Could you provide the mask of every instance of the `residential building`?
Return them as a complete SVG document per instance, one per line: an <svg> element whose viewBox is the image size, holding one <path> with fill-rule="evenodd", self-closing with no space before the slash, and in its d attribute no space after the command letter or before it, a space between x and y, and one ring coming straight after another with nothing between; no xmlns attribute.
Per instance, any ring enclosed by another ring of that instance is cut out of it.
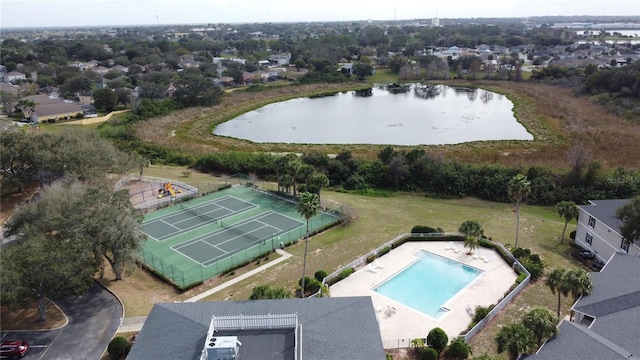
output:
<svg viewBox="0 0 640 360"><path fill-rule="evenodd" d="M640 342L638 332L640 321L640 280L638 276L640 272L640 257L616 252L600 272L590 273L593 285L591 294L582 297L573 305L571 319L562 321L558 328L558 334L543 345L536 354L526 358L533 360L546 360L557 359L570 360L635 359L640 357Z"/></svg>
<svg viewBox="0 0 640 360"><path fill-rule="evenodd" d="M273 65L282 66L287 66L290 64L291 54L289 53L286 53L282 54L277 54L269 55L269 60Z"/></svg>
<svg viewBox="0 0 640 360"><path fill-rule="evenodd" d="M607 262L611 256L617 252L621 252L636 256L640 255L640 246L636 243L630 243L625 240L620 233L620 221L615 218L615 214L618 209L630 201L629 199L624 199L620 200L591 200L588 205L578 206L579 210L579 215L575 238L575 243L585 249L592 251L600 261Z"/></svg>
<svg viewBox="0 0 640 360"><path fill-rule="evenodd" d="M5 73L3 77L3 81L6 83L12 83L15 81L23 80L27 79L25 74L20 72L13 71L11 72Z"/></svg>
<svg viewBox="0 0 640 360"><path fill-rule="evenodd" d="M181 303L154 304L126 360L171 359L195 360L220 358L221 351L232 358L259 360L263 359L286 360L332 360L339 359L362 360L385 360L385 354L371 297L345 297L341 298L319 298Z"/></svg>
<svg viewBox="0 0 640 360"><path fill-rule="evenodd" d="M22 110L25 116L30 118L32 122L54 122L58 120L72 119L81 114L83 114L83 109L76 103L72 101L63 99L56 96L49 96L45 94L25 96L19 100L33 101L36 105L33 107L27 107Z"/></svg>

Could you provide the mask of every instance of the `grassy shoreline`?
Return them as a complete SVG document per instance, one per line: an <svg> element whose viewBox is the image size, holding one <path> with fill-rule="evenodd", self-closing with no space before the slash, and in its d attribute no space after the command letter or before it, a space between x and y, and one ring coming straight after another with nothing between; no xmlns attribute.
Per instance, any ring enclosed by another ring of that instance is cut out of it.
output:
<svg viewBox="0 0 640 360"><path fill-rule="evenodd" d="M498 163L509 166L534 166L541 165L564 169L571 165L567 154L574 147L587 147L593 160L599 161L604 169L619 167L640 168L640 126L610 114L584 97L576 97L570 90L532 83L451 80L441 83L454 86L471 86L498 93L505 96L514 103L513 115L534 137L534 141L480 141L451 145L393 146L398 149L422 149L431 154L471 163ZM280 87L256 92L235 91L227 95L221 104L208 108L195 108L182 110L163 117L142 122L136 125L136 133L142 141L161 145L197 156L217 151L268 152L290 152L301 153L313 150L333 155L347 149L358 157L374 158L384 146L361 144L320 144L254 143L249 141L213 135L212 130L215 125L233 118L241 114L272 103L302 97L366 88L372 85L365 83L350 83L346 84L322 84Z"/></svg>

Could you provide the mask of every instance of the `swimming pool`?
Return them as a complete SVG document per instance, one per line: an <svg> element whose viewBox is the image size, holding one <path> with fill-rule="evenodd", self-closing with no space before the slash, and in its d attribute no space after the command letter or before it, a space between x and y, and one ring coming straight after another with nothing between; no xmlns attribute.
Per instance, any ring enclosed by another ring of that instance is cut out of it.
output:
<svg viewBox="0 0 640 360"><path fill-rule="evenodd" d="M484 271L424 250L415 253L417 260L373 289L380 294L406 306L423 313L436 319L441 317L448 312L441 307L460 291L474 281Z"/></svg>

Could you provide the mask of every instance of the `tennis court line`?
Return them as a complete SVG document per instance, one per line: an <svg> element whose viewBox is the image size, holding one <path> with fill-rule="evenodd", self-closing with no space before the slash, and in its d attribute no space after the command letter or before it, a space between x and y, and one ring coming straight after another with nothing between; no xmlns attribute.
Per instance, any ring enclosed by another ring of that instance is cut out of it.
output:
<svg viewBox="0 0 640 360"><path fill-rule="evenodd" d="M293 255L281 249L275 249L275 251L282 256L246 273L204 292L193 297L183 301L184 302L196 302L211 295L248 278L265 270L270 267L274 266L292 257Z"/></svg>
<svg viewBox="0 0 640 360"><path fill-rule="evenodd" d="M188 244L191 245L199 242L204 243L210 247L215 248L225 253L222 255L225 255L229 253L219 248L218 247L208 243L206 241L201 240ZM202 264L205 264L196 260L189 256L184 253L177 250L181 255L198 264L201 266L207 267L206 266ZM210 259L206 261L210 261L212 259Z"/></svg>

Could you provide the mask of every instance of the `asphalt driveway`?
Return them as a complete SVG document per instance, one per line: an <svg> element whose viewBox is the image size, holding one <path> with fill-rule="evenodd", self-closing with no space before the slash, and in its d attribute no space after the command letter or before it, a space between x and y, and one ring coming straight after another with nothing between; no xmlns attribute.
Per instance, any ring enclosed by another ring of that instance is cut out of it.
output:
<svg viewBox="0 0 640 360"><path fill-rule="evenodd" d="M123 312L122 306L115 296L95 282L87 294L81 297L73 297L57 303L69 319L69 323L61 329L49 331L17 331L3 332L2 336L8 339L20 339L29 342L32 347L25 359L56 360L83 360L100 359L120 325Z"/></svg>

